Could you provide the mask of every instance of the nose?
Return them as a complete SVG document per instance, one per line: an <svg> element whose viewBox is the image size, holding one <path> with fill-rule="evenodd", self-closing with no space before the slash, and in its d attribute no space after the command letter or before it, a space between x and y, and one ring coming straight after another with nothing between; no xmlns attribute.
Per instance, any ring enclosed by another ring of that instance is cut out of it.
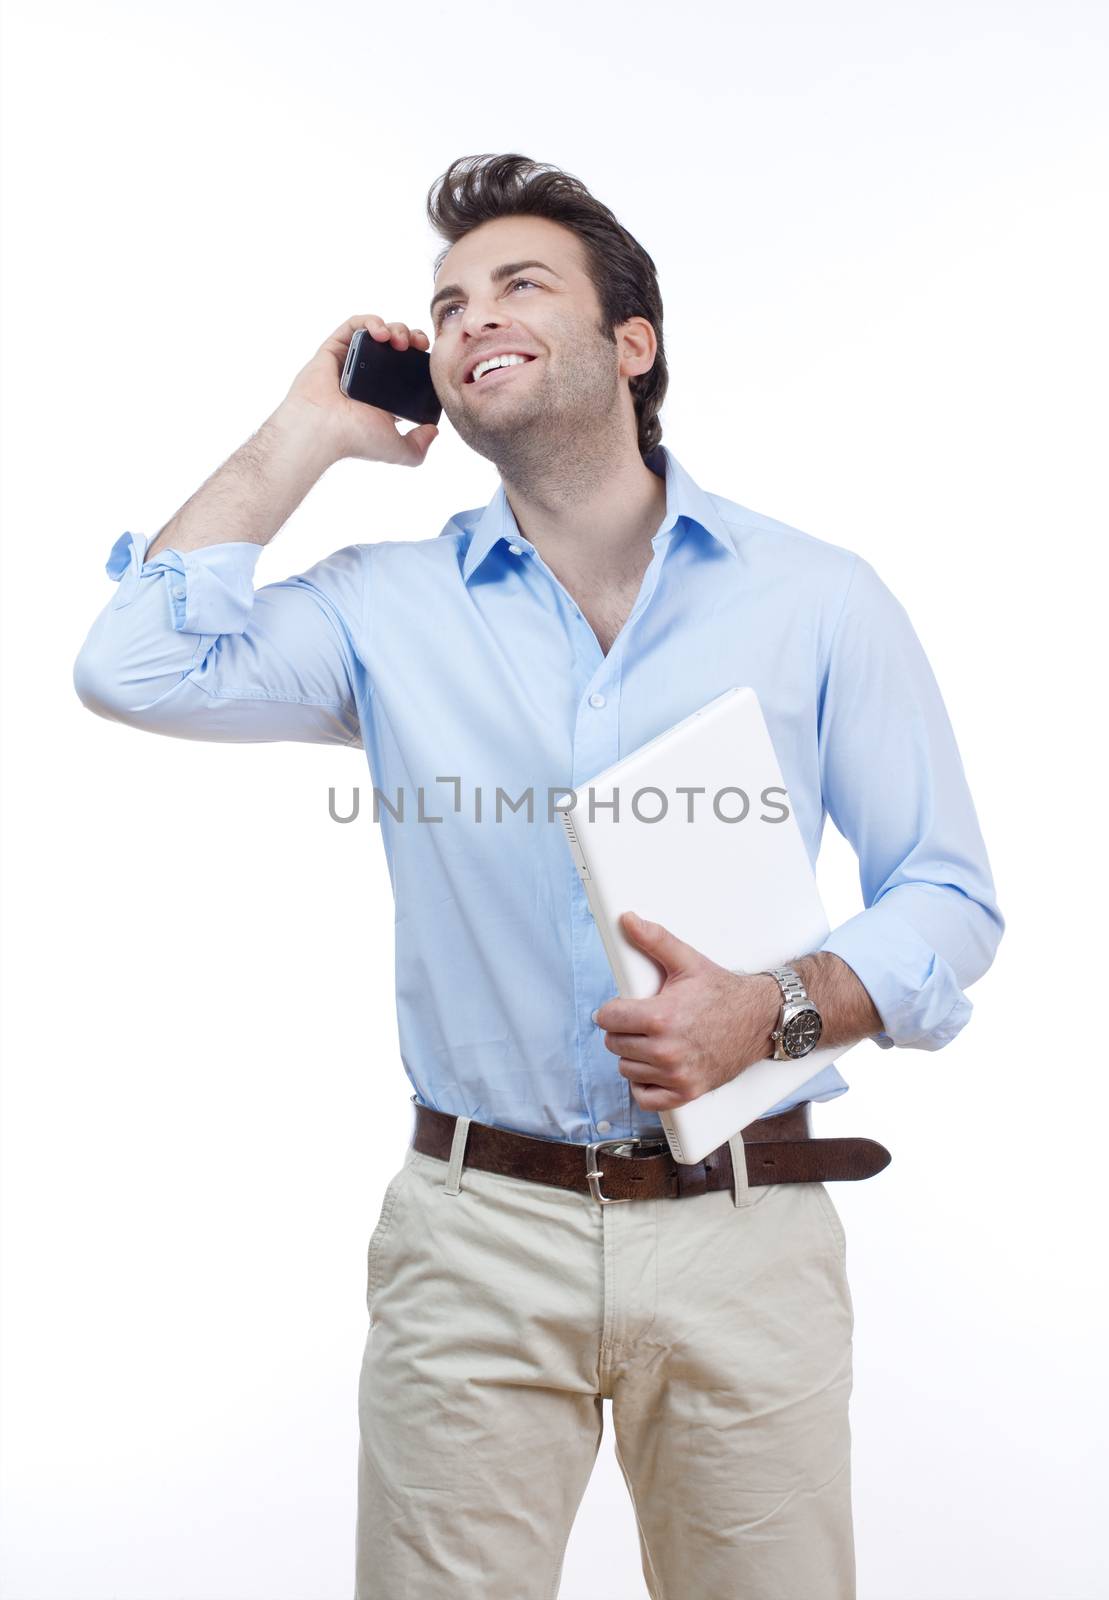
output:
<svg viewBox="0 0 1109 1600"><path fill-rule="evenodd" d="M477 299L472 299L466 306L463 313L462 328L468 335L476 335L484 330L505 325L511 319L507 316L492 303L483 304Z"/></svg>

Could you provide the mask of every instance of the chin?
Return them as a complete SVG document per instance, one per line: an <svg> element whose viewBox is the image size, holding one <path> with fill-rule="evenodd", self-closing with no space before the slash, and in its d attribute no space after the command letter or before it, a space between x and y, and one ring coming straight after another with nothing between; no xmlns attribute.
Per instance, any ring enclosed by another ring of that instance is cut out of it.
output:
<svg viewBox="0 0 1109 1600"><path fill-rule="evenodd" d="M498 419L475 418L468 414L456 418L447 413L456 431L471 448L491 460L498 449L526 439L534 432L547 426L544 419L533 414L521 413L510 414Z"/></svg>

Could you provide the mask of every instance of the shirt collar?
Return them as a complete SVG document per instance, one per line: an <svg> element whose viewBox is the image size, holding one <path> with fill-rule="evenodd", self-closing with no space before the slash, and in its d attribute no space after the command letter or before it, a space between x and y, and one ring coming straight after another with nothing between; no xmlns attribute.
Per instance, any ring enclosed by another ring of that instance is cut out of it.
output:
<svg viewBox="0 0 1109 1600"><path fill-rule="evenodd" d="M710 497L681 466L671 450L659 444L645 459L650 468L666 479L666 512L664 520L651 543L656 546L670 534L682 517L700 526L733 556L737 554L732 537ZM463 563L463 577L466 582L499 542L517 543L523 548L533 548L520 532L502 482L473 527Z"/></svg>

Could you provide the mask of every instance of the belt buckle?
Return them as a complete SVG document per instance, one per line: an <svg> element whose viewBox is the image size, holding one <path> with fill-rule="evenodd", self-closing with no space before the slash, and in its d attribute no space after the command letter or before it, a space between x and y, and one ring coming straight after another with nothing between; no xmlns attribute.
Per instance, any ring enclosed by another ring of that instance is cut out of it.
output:
<svg viewBox="0 0 1109 1600"><path fill-rule="evenodd" d="M598 1141L587 1144L587 1176L592 1197L602 1204L631 1202L635 1196L615 1197L605 1196L601 1190L601 1179L603 1175L598 1168L596 1152L601 1148L612 1149L637 1145L644 1141L638 1137L631 1137Z"/></svg>

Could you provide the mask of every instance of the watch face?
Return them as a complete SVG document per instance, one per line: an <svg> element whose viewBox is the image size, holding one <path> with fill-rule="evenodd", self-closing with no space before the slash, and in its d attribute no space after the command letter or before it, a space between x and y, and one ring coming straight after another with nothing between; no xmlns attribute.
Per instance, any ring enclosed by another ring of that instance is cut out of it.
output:
<svg viewBox="0 0 1109 1600"><path fill-rule="evenodd" d="M807 1009L800 1012L786 1023L783 1033L783 1046L787 1054L792 1057L800 1057L813 1049L820 1037L822 1029L821 1019L816 1011Z"/></svg>

